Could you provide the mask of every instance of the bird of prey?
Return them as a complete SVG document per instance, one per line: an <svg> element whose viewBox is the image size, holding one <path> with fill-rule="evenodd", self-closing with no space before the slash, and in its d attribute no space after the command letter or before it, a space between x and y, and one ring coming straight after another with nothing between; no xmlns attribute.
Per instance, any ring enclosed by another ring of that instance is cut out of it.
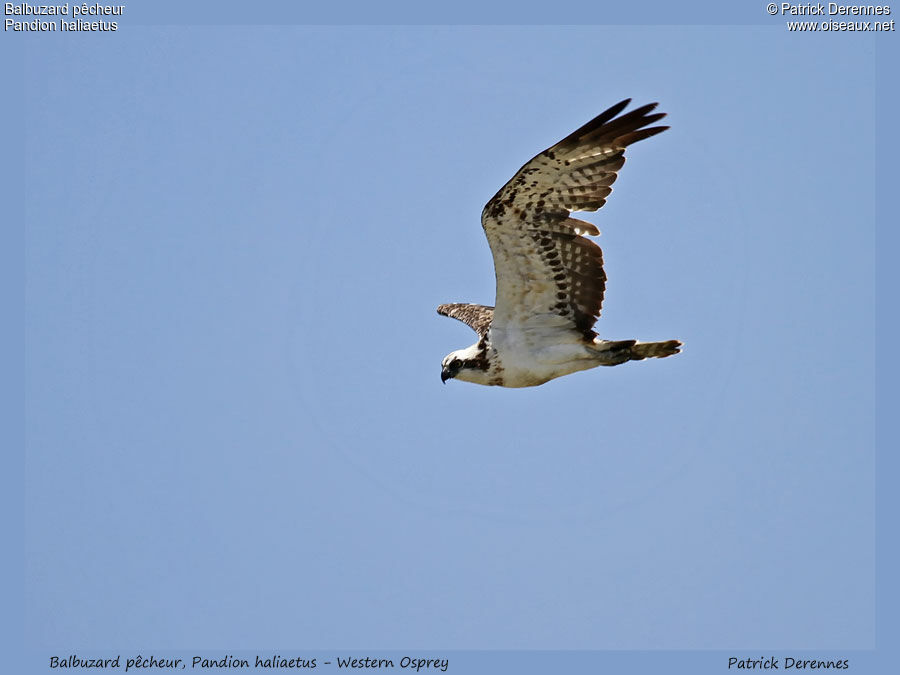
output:
<svg viewBox="0 0 900 675"><path fill-rule="evenodd" d="M595 211L603 206L625 161L624 152L629 145L667 130L668 126L649 126L666 116L655 112L656 102L622 113L631 99L616 104L525 164L485 206L480 219L493 255L496 279L496 307L464 303L441 304L437 313L463 321L478 334L477 343L449 354L442 360L442 382L452 378L478 384L509 387L536 386L563 375L600 366L612 366L633 360L666 357L680 352L681 341L641 342L633 339L612 341L600 339L592 328L600 314L606 283L601 249L585 235L600 235L595 225L570 217L574 211Z"/></svg>

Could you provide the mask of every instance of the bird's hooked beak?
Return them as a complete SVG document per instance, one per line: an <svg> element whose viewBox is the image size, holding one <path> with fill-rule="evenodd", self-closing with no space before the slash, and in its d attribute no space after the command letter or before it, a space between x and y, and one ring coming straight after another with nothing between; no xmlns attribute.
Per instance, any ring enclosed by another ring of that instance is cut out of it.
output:
<svg viewBox="0 0 900 675"><path fill-rule="evenodd" d="M441 381L445 384L447 380L452 378L453 377L449 370L445 366L443 369L442 367L441 377Z"/></svg>

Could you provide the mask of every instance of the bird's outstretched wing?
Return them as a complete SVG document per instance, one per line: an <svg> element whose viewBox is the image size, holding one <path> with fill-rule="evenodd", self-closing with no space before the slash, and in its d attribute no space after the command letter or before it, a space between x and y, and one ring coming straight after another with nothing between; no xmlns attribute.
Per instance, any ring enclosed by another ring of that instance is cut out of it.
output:
<svg viewBox="0 0 900 675"><path fill-rule="evenodd" d="M495 308L476 304L460 303L450 303L438 306L437 311L439 314L453 318L463 322L473 329L480 337L484 337L490 326Z"/></svg>
<svg viewBox="0 0 900 675"><path fill-rule="evenodd" d="M596 335L592 329L601 309L606 282L601 249L584 235L598 235L595 225L569 217L572 211L594 211L602 207L623 164L625 148L631 144L664 131L666 126L647 127L664 117L664 113L650 114L658 104L648 104L617 117L631 101L627 99L610 108L559 142L530 160L486 205L482 214L482 222L494 259L496 278L496 307L492 324L499 327L514 326L520 328L576 330L590 340Z"/></svg>

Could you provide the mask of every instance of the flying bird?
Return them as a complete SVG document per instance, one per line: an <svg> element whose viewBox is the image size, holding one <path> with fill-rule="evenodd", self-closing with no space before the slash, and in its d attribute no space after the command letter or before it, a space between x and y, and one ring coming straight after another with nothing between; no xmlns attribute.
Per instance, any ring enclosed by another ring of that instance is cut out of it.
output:
<svg viewBox="0 0 900 675"><path fill-rule="evenodd" d="M656 102L622 113L631 99L616 104L525 164L485 206L480 219L493 255L496 279L496 307L464 303L441 304L437 313L463 321L479 335L476 344L450 353L442 361L441 381L453 378L477 384L510 387L532 387L571 373L600 366L612 366L634 360L666 357L680 352L681 341L641 342L633 339L612 341L600 339L593 328L600 314L606 283L601 249L587 237L601 234L593 224L570 217L573 211L598 211L604 204L625 161L624 152L629 145L667 130L668 126L649 126L666 116L655 112Z"/></svg>

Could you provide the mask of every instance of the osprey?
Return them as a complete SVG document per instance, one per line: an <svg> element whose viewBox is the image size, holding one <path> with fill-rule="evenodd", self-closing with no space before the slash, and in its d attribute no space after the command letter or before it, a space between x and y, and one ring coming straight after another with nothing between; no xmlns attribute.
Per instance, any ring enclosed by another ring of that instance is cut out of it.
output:
<svg viewBox="0 0 900 675"><path fill-rule="evenodd" d="M606 283L601 249L584 235L600 235L595 225L569 216L574 211L595 211L602 207L625 160L625 147L666 130L668 126L647 126L665 117L664 113L650 114L658 104L648 104L618 116L630 102L629 98L615 105L525 164L484 207L481 220L494 260L496 280L496 307L464 303L441 304L437 313L463 321L478 334L478 342L443 358L441 381L453 378L478 384L511 387L536 386L563 375L600 366L612 366L633 360L666 357L680 352L681 341L643 342L632 340L607 341L599 338L592 328L600 314Z"/></svg>

